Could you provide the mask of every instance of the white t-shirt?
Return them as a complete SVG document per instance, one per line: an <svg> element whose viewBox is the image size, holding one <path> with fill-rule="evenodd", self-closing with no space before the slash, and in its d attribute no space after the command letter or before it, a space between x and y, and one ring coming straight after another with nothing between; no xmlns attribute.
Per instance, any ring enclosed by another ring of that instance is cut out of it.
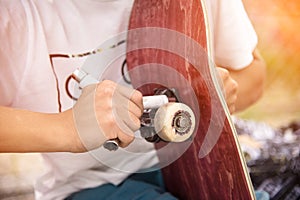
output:
<svg viewBox="0 0 300 200"><path fill-rule="evenodd" d="M26 109L34 111L51 113L58 112L58 102L61 103L62 111L71 108L74 102L67 96L65 88L66 79L75 69L83 65L87 57L68 58L57 54L79 54L91 51L95 49L115 35L126 30L133 0L117 0L113 1L97 0L17 0L13 1L0 1L0 11L1 15L0 26L0 88L1 94L0 105ZM153 166L158 161L152 144L138 138L126 149L115 152L109 152L100 148L90 153L73 154L69 153L54 153L42 154L47 168L47 173L38 180L35 188L37 199L62 199L72 193L85 188L94 187L106 183L118 184L133 172ZM209 13L210 26L213 33L214 45L214 59L217 64L235 69L241 69L252 62L252 53L257 43L257 37L240 1L228 0L206 0ZM115 76L114 71L105 74ZM101 154L101 157L95 156Z"/></svg>

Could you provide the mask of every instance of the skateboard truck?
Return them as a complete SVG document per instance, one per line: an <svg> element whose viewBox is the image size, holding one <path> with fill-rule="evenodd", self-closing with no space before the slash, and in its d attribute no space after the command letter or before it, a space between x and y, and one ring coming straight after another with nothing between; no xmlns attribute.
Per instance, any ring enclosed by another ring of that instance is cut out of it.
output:
<svg viewBox="0 0 300 200"><path fill-rule="evenodd" d="M192 134L194 130L195 126L195 117L193 112L188 106L184 104L179 102L178 96L175 89L161 88L155 90L155 96L144 96L143 99L144 110L143 114L141 118L141 136L150 142L157 142L161 141L170 142L182 142L188 139ZM74 79L79 83L79 87L82 88L88 85L98 83L99 81L89 74L81 70L78 69L73 72L72 77ZM115 151L119 148L118 142L118 138L114 139L108 140L103 144L103 147L111 151Z"/></svg>
<svg viewBox="0 0 300 200"><path fill-rule="evenodd" d="M186 105L182 103L179 103L179 100L177 92L175 89L164 88L160 88L155 90L155 95L166 95L169 102L157 108L154 108L149 110L145 110L141 119L141 126L140 130L141 132L141 136L150 142L156 143L161 141L168 142L181 142L185 141L190 138L194 130L195 126L195 117L193 111Z"/></svg>

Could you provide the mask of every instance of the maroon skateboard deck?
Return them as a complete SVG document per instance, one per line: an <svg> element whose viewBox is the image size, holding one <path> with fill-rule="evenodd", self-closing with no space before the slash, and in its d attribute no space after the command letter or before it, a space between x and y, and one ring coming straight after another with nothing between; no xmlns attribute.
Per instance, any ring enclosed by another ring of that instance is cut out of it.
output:
<svg viewBox="0 0 300 200"><path fill-rule="evenodd" d="M168 143L161 141L156 143L157 153L160 161L167 190L180 199L255 199L251 183L243 157L239 146L234 128L230 120L230 116L220 88L211 57L209 42L210 40L204 2L199 0L135 0L130 18L127 45L127 65L132 84L145 95L153 95L165 89L172 93L176 100L189 106L194 112L196 119L196 130L189 140L179 143Z"/></svg>

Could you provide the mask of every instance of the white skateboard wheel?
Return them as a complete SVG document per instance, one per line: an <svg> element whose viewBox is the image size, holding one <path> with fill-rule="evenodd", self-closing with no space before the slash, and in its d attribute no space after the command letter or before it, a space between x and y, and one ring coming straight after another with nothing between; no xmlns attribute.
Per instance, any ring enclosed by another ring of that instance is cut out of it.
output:
<svg viewBox="0 0 300 200"><path fill-rule="evenodd" d="M195 116L192 110L186 105L182 103L167 103L159 108L156 113L154 119L154 126L155 130L159 137L166 141L171 142L181 142L185 141L191 137L195 128Z"/></svg>

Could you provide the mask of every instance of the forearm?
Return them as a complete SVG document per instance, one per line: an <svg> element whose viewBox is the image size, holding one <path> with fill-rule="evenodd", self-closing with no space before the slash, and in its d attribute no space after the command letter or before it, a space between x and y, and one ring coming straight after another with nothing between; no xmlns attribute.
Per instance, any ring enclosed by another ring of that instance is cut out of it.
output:
<svg viewBox="0 0 300 200"><path fill-rule="evenodd" d="M4 107L0 107L0 152L49 152L64 151L71 152L78 147L72 146L78 143L76 139L73 121L71 113L49 114L32 112L28 111Z"/></svg>
<svg viewBox="0 0 300 200"><path fill-rule="evenodd" d="M232 70L229 70L231 76L238 84L238 91L236 103L236 112L241 111L247 108L256 102L261 96L263 94L264 84L266 73L266 68L265 63L263 59L260 55L257 49L253 53L254 59L252 63L245 68L241 70L236 71Z"/></svg>

